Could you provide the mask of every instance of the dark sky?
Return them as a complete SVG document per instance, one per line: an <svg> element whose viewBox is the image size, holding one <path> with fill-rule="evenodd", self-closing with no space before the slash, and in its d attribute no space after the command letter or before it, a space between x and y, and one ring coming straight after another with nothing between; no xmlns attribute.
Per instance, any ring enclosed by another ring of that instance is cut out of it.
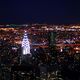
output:
<svg viewBox="0 0 80 80"><path fill-rule="evenodd" d="M72 0L0 0L0 23L16 23L20 24L25 23L42 23L57 24L61 24L80 23L80 1L74 0L76 1Z"/></svg>

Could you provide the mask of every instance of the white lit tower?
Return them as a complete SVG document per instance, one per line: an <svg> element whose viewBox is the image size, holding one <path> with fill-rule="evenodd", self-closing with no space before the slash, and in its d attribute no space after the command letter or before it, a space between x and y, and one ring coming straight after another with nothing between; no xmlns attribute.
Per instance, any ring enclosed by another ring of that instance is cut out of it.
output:
<svg viewBox="0 0 80 80"><path fill-rule="evenodd" d="M30 45L28 37L26 31L25 32L23 36L22 45L22 51L23 55L31 54L30 51Z"/></svg>
<svg viewBox="0 0 80 80"><path fill-rule="evenodd" d="M20 63L24 64L23 63L23 62L28 63L30 63L31 58L30 47L29 39L28 38L26 30L23 36L22 43L21 48L22 46L22 55L20 61Z"/></svg>

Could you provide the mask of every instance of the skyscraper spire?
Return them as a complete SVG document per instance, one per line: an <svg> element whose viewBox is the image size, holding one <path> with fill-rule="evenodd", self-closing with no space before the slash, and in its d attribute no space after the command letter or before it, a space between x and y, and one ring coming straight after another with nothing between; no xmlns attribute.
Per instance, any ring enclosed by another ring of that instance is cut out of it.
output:
<svg viewBox="0 0 80 80"><path fill-rule="evenodd" d="M30 51L30 45L26 31L25 32L23 36L22 44L22 48L23 50L22 51L23 55L30 54L31 54Z"/></svg>

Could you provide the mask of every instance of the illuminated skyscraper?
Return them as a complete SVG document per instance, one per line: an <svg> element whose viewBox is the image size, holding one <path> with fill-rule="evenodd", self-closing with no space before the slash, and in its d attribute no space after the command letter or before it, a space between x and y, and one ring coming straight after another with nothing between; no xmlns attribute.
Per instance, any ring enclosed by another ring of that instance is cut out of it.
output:
<svg viewBox="0 0 80 80"><path fill-rule="evenodd" d="M29 40L27 35L26 30L23 36L22 43L21 48L22 46L22 54L20 58L20 64L28 64L29 63L30 65L31 59L30 46Z"/></svg>
<svg viewBox="0 0 80 80"><path fill-rule="evenodd" d="M22 42L22 51L23 55L30 54L31 54L30 51L30 45L27 34L25 31Z"/></svg>

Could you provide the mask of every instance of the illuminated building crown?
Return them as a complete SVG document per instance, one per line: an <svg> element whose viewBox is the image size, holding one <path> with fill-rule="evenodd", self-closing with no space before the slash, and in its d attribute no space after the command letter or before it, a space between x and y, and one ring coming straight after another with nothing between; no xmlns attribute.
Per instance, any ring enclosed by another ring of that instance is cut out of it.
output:
<svg viewBox="0 0 80 80"><path fill-rule="evenodd" d="M28 38L27 33L24 33L22 43L23 54L25 55L26 54L30 54L30 44Z"/></svg>

